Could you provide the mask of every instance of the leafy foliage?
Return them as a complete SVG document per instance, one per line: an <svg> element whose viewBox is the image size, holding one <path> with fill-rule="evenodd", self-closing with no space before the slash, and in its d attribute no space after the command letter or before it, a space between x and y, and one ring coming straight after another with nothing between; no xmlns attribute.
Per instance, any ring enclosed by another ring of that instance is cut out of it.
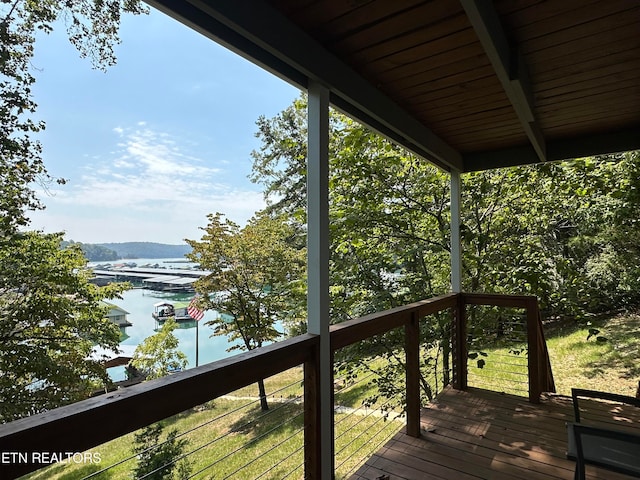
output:
<svg viewBox="0 0 640 480"><path fill-rule="evenodd" d="M181 480L189 478L191 471L191 466L186 458L181 458L189 443L187 439L177 439L178 433L175 428L168 432L165 440L160 440L163 430L162 425L158 423L147 426L135 435L134 453L137 454L137 464L134 472L134 478L143 478L153 480L165 480L172 479Z"/></svg>
<svg viewBox="0 0 640 480"><path fill-rule="evenodd" d="M304 272L305 252L291 244L293 230L280 218L273 218L265 214L256 216L242 229L236 224L223 218L221 214L208 216L209 221L201 241L187 240L194 250L188 257L212 273L194 283L196 290L201 293L200 302L202 306L228 314L206 323L214 327L214 335L226 335L230 341L241 340L240 344L229 349L251 350L278 339L283 334L276 329L276 322L297 322L305 301L303 276Z"/></svg>
<svg viewBox="0 0 640 480"><path fill-rule="evenodd" d="M0 388L0 421L4 422L85 398L95 386L110 382L100 359L90 359L94 344L116 352L119 340L119 329L105 317L106 312L99 302L105 298L115 298L125 286L114 284L104 287L98 287L89 283L89 273L83 269L85 260L79 248L60 249L61 236L57 234L47 235L36 232L16 233L0 242Z"/></svg>
<svg viewBox="0 0 640 480"><path fill-rule="evenodd" d="M87 397L95 382L104 383L109 381L100 360L90 358L94 344L110 350L117 349L119 335L117 327L108 320L100 303L102 299L115 297L124 289L123 284L99 288L89 283L88 274L83 269L86 263L78 246L61 249L61 235L22 231L29 223L29 212L43 207L31 185L38 182L45 190L50 182L64 183L64 179L54 179L48 174L41 157L42 147L33 137L44 128L44 123L34 118L37 106L31 94L35 78L31 63L37 32L51 33L55 21L65 22L71 42L100 69L114 63L113 45L119 41L117 34L121 12L139 13L145 10L137 0L65 1L1 0L0 5L0 343L0 421L4 422Z"/></svg>
<svg viewBox="0 0 640 480"><path fill-rule="evenodd" d="M461 234L463 250L463 284L466 291L537 295L548 316L571 316L579 318L587 311L601 311L635 304L640 300L638 235L640 159L638 151L605 157L465 174L462 178ZM332 111L330 137L331 319L335 322L389 308L448 291L450 239L449 176L342 115ZM264 185L271 212L286 213L303 224L305 217L306 101L303 96L274 118L258 120L258 136L263 144L254 154L253 180ZM361 365L380 355L393 360L403 336L390 333L383 339L341 353L347 359L359 359ZM428 351L445 349L449 325L445 321L436 328L426 327L423 338ZM478 333L496 321L495 315L472 315L470 321ZM392 379L395 365L379 374ZM479 369L490 360L478 358ZM300 225L296 231L303 236L305 231ZM422 385L427 397L430 386Z"/></svg>
<svg viewBox="0 0 640 480"><path fill-rule="evenodd" d="M135 349L131 365L145 374L148 379L160 378L169 374L170 372L186 368L188 362L185 354L178 350L179 340L172 332L178 327L176 321L171 317L164 322L161 329L155 334L147 338L140 344Z"/></svg>

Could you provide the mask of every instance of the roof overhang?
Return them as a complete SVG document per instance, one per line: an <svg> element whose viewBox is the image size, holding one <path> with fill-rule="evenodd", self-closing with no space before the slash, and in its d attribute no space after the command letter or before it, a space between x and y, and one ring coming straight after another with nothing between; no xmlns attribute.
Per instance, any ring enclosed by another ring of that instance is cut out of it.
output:
<svg viewBox="0 0 640 480"><path fill-rule="evenodd" d="M445 170L471 171L640 149L640 36L637 29L640 21L640 5L634 1L599 2L576 0L541 5L533 0L517 2L474 0L446 0L385 2L381 0L307 2L298 0L185 0L148 0L148 3L303 90L312 80L329 88L332 105Z"/></svg>

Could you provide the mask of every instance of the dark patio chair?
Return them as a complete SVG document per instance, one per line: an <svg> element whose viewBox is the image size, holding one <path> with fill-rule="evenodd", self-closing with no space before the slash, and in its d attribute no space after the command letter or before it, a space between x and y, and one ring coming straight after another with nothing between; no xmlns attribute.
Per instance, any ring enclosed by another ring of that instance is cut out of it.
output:
<svg viewBox="0 0 640 480"><path fill-rule="evenodd" d="M576 456L576 467L574 479L579 480L585 480L585 467L587 463L613 471L640 478L640 435L608 429L593 427L572 423L571 425L575 442Z"/></svg>
<svg viewBox="0 0 640 480"><path fill-rule="evenodd" d="M597 426L589 426L580 423L581 419L579 402L579 398L589 398L606 400L640 407L640 399L628 396L610 393L579 389L572 389L572 393L574 412L574 422L568 425L568 457L576 460L575 480L585 480L585 464L592 464L610 470L640 478L640 429L637 434L626 431L620 431L601 424Z"/></svg>

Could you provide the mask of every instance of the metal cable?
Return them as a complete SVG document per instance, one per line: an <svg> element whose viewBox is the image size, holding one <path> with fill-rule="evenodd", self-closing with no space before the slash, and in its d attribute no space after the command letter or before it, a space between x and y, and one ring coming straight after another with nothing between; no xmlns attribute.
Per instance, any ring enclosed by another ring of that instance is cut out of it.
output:
<svg viewBox="0 0 640 480"><path fill-rule="evenodd" d="M221 457L214 462L204 467L190 476L189 478L192 478L217 464L233 455L239 451L245 448L249 445L253 444L267 435L275 431L285 425L291 422L296 418L303 414L303 412L290 418L284 422L271 429L259 436L252 439L243 445L239 447L228 453L225 456Z"/></svg>
<svg viewBox="0 0 640 480"><path fill-rule="evenodd" d="M299 434L299 433L304 431L304 427L299 429L282 441L270 447L271 450L275 449ZM229 478L235 474L253 463L257 461L262 457L258 456L253 459L226 476L223 480L225 480ZM271 467L267 472L272 470L276 467L282 463L282 460ZM283 425L282 423L278 428Z"/></svg>

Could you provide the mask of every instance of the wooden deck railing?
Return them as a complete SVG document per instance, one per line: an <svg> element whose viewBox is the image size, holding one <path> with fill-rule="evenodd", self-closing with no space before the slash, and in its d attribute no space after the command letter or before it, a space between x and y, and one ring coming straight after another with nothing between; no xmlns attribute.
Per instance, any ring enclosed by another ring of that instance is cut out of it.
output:
<svg viewBox="0 0 640 480"><path fill-rule="evenodd" d="M541 317L536 296L501 295L493 294L473 294L463 293L462 295L464 305L477 305L524 309L526 313L527 344L528 356L529 402L538 403L542 392L555 392L555 386L551 366L544 335ZM466 338L466 321L456 322L456 327L461 330L458 334L458 338ZM466 388L466 373L461 382L455 386L460 389ZM464 351L459 361L466 365L466 351ZM462 348L466 348L466 342L461 342Z"/></svg>
<svg viewBox="0 0 640 480"><path fill-rule="evenodd" d="M298 365L304 365L305 478L319 478L320 446L319 442L320 416L318 358L319 336L306 334L176 374L22 419L0 426L0 452L81 452L171 416ZM489 305L526 308L529 327L529 399L536 403L542 391L553 390L553 381L535 297L465 294L448 294L364 317L332 326L330 333L332 351L399 327L405 329L407 434L416 437L420 435L420 347L419 320L425 316L450 309L454 318L453 341L454 348L453 373L454 388L466 389L467 348L466 341L466 305ZM0 478L13 478L44 467L40 464L3 462L0 466Z"/></svg>

